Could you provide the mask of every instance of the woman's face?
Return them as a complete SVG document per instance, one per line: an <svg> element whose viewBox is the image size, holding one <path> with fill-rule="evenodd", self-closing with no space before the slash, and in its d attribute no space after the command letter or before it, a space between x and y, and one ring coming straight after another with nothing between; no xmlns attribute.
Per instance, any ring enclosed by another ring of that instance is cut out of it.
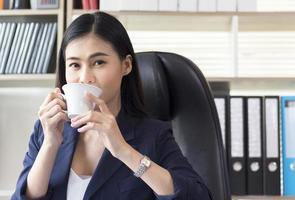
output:
<svg viewBox="0 0 295 200"><path fill-rule="evenodd" d="M132 64L131 57L127 55L127 58L122 61L117 53L113 48L109 42L107 42L91 33L76 39L70 42L66 48L65 55L65 61L66 79L67 83L84 83L93 85L98 87L102 89L102 94L99 98L103 99L107 104L120 103L120 90L122 78L130 72L132 68Z"/></svg>

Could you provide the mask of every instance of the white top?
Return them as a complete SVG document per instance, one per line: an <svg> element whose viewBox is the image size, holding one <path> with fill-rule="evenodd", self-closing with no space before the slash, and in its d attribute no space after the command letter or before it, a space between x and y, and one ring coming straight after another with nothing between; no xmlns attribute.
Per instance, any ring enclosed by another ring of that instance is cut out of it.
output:
<svg viewBox="0 0 295 200"><path fill-rule="evenodd" d="M88 185L91 179L91 176L81 176L77 175L73 169L71 168L68 182L67 191L67 200L82 200L83 198Z"/></svg>

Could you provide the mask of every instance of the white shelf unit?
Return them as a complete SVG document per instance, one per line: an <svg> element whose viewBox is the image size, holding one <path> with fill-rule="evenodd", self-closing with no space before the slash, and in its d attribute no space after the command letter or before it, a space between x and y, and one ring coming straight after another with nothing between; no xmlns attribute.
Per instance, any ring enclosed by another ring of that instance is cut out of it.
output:
<svg viewBox="0 0 295 200"><path fill-rule="evenodd" d="M56 75L54 74L9 74L5 75L0 75L0 88L13 87L44 87L53 88L55 85L55 79Z"/></svg>
<svg viewBox="0 0 295 200"><path fill-rule="evenodd" d="M59 15L61 11L60 10L60 9L41 10L39 9L9 9L5 10L1 10L0 12L0 16L23 16L40 15Z"/></svg>
<svg viewBox="0 0 295 200"><path fill-rule="evenodd" d="M275 73L271 74L263 73L264 67L259 74L245 74L246 69L245 56L251 57L250 53L247 54L246 42L240 43L240 37L245 38L247 33L254 32L258 32L263 33L267 30L275 33L282 31L289 33L295 31L295 12L246 12L242 13L234 12L204 12L200 13L184 12L164 12L130 11L108 12L114 15L121 21L128 31L136 51L161 50L179 53L192 59L202 70L210 82L224 82L229 83L232 94L257 94L261 95L276 94L282 94L295 92L295 81L294 77L295 69L288 69L287 73ZM40 87L47 88L54 88L55 74L34 74L32 75L0 75L0 88L6 91L12 87L17 88L21 87L25 88L30 87L34 93L34 88ZM57 16L58 23L57 50L61 42L63 32L65 12L64 11L64 1L60 1L60 9L56 10L8 10L0 11L0 17L13 16ZM177 45L172 46L166 43L161 43L160 49L157 45L158 42L165 39L166 34L171 34L169 37L179 40L178 44L185 41L188 49L196 45L196 55L185 55L182 50L178 52ZM98 10L86 10L73 9L72 1L67 1L67 8L66 21L67 27L75 16L90 12L94 12ZM280 200L295 199L294 197L276 197L254 196L234 196L232 200L265 200ZM8 190L3 190L0 187L0 198L7 196ZM27 139L21 145L20 153L27 148ZM200 36L191 45L190 40L195 36ZM295 50L292 38L289 44L291 49ZM244 56L244 64L239 60L240 56ZM28 132L32 126L30 125L27 128ZM216 56L208 57L212 53ZM202 44L198 50L198 44ZM282 69L282 67L278 67L278 71ZM183 39L183 35L188 37ZM179 37L178 33L182 33ZM17 166L21 167L21 163ZM253 39L255 42L255 35Z"/></svg>
<svg viewBox="0 0 295 200"><path fill-rule="evenodd" d="M207 80L210 83L215 83L215 84L219 82L224 83L228 83L232 92L231 95L274 95L275 92L277 96L278 95L287 95L295 91L294 78L276 77L245 77L241 78L229 77L208 77ZM54 88L55 82L56 74L15 74L11 75L0 75L0 88L11 87L45 87Z"/></svg>
<svg viewBox="0 0 295 200"><path fill-rule="evenodd" d="M163 51L168 51L178 53L189 58L198 65L209 81L218 81L229 82L232 94L262 94L270 95L295 93L295 66L295 13L290 11L282 12L277 11L273 12L268 11L262 12L168 12L138 11L113 11L109 13L115 16L120 20L127 30L134 46L135 52L156 50ZM67 26L76 17L82 14L94 12L99 10L92 10L72 9L72 5L70 2L67 7Z"/></svg>
<svg viewBox="0 0 295 200"><path fill-rule="evenodd" d="M1 163L0 168L0 200L8 200L14 190L17 179L22 168L22 162L28 146L29 137L32 130L33 124L37 117L38 108L48 93L54 86L55 74L0 74L0 129L0 156ZM65 17L64 6L64 1L59 1L59 9L29 9L7 10L0 10L0 22L57 22L57 42L56 49L59 49L64 31L64 21ZM54 52L56 58L58 58L58 51Z"/></svg>
<svg viewBox="0 0 295 200"><path fill-rule="evenodd" d="M37 22L56 22L57 24L57 35L56 39L57 43L56 47L57 51L54 52L56 58L56 62L54 63L57 63L58 55L58 50L60 47L63 35L65 23L64 22L65 18L64 7L64 1L59 1L59 8L57 9L18 9L0 10L0 21L3 22L32 22L30 21ZM44 75L39 75L42 76Z"/></svg>

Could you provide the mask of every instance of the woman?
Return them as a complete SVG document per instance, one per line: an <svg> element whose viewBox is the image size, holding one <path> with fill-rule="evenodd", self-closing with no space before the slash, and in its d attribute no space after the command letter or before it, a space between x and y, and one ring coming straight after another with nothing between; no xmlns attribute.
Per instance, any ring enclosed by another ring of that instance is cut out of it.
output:
<svg viewBox="0 0 295 200"><path fill-rule="evenodd" d="M69 26L64 36L59 57L59 65L57 75L57 88L47 96L39 110L39 119L36 123L30 139L29 148L24 160L24 168L18 180L17 187L12 199L80 199L96 199L113 200L124 199L128 200L155 199L191 199L206 200L211 199L210 193L199 176L193 170L181 152L172 135L171 128L168 123L150 119L146 116L143 106L143 99L136 61L133 48L127 33L121 23L114 17L102 12L91 14L86 14L79 17ZM86 97L96 105L94 111L78 116L68 121L66 113L66 105L61 95L61 87L67 83L82 83L94 85L102 89L102 95L98 98L87 92Z"/></svg>

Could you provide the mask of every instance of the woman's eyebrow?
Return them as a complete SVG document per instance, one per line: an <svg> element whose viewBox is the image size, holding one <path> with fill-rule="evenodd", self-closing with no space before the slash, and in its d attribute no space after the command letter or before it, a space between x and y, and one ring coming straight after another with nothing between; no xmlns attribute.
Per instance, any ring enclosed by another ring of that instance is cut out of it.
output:
<svg viewBox="0 0 295 200"><path fill-rule="evenodd" d="M92 54L87 58L90 59L97 56L110 56L108 54L101 52L97 52ZM69 57L65 60L80 60L80 58L78 57Z"/></svg>
<svg viewBox="0 0 295 200"><path fill-rule="evenodd" d="M97 56L110 56L108 54L101 52L97 52L92 54L87 58L90 59Z"/></svg>

